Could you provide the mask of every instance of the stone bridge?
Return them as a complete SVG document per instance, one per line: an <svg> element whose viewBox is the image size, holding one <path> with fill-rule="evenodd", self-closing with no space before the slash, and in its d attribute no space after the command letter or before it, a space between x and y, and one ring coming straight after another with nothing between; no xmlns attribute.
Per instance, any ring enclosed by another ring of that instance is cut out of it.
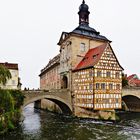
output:
<svg viewBox="0 0 140 140"><path fill-rule="evenodd" d="M39 101L42 99L46 99L51 101L57 104L60 108L64 114L72 114L72 107L71 94L69 90L54 90L46 91L36 90L33 90L29 91L22 91L25 97L23 106L21 107L24 107L29 104L34 102Z"/></svg>
<svg viewBox="0 0 140 140"><path fill-rule="evenodd" d="M123 103L125 107L125 110L135 112L140 112L140 88L124 88L122 92L122 97Z"/></svg>
<svg viewBox="0 0 140 140"><path fill-rule="evenodd" d="M70 90L62 89L60 90L54 90L46 91L36 90L26 91L22 91L25 97L23 107L24 107L29 104L33 102L37 102L41 100L42 99L46 99L51 101L58 105L64 114L72 114L73 110L72 105L72 101L71 94ZM125 107L125 110L129 111L140 112L140 88L124 88L122 92L122 100Z"/></svg>

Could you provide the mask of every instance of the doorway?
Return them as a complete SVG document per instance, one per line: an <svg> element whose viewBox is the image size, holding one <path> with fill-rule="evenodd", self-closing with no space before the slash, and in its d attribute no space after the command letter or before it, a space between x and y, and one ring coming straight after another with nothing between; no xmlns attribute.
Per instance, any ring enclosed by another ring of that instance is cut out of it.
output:
<svg viewBox="0 0 140 140"><path fill-rule="evenodd" d="M63 89L67 89L68 87L68 80L67 76L64 75L62 79L62 84L63 82L62 87Z"/></svg>

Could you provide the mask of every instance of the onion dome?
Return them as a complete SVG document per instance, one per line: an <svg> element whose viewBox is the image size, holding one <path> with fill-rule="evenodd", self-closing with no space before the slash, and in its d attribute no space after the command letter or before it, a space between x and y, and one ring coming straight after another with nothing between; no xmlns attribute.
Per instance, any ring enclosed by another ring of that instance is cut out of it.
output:
<svg viewBox="0 0 140 140"><path fill-rule="evenodd" d="M84 0L83 1L79 8L79 11L88 11L89 8L87 4L86 5Z"/></svg>

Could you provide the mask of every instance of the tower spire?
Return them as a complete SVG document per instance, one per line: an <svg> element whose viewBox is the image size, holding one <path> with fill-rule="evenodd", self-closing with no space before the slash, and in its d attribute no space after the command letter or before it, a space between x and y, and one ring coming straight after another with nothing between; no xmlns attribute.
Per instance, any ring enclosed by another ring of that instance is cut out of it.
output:
<svg viewBox="0 0 140 140"><path fill-rule="evenodd" d="M85 0L83 0L83 4L85 4Z"/></svg>
<svg viewBox="0 0 140 140"><path fill-rule="evenodd" d="M80 4L78 15L79 13L79 24L81 25L85 24L83 25L88 25L89 23L89 16L90 12L88 10L89 8L87 4L85 4L85 0L83 0L81 6Z"/></svg>

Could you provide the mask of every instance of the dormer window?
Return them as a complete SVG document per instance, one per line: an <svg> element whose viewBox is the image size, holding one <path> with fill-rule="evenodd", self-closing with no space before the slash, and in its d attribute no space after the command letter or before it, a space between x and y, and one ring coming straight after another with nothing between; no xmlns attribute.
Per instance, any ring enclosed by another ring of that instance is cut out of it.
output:
<svg viewBox="0 0 140 140"><path fill-rule="evenodd" d="M80 48L81 52L85 52L86 50L85 43L81 43L80 46Z"/></svg>
<svg viewBox="0 0 140 140"><path fill-rule="evenodd" d="M95 54L94 56L93 54L93 59L94 59L100 54Z"/></svg>

